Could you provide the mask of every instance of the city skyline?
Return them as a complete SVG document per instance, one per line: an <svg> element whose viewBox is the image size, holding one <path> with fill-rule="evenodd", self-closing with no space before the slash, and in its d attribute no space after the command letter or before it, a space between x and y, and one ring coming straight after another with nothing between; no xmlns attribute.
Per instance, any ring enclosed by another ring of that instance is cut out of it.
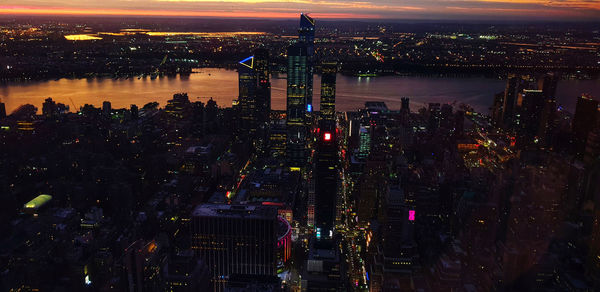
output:
<svg viewBox="0 0 600 292"><path fill-rule="evenodd" d="M112 0L99 2L79 1L68 1L8 0L0 5L0 15L95 15L140 16L203 17L238 18L293 19L299 10L321 19L371 19L394 20L410 19L451 20L500 20L593 21L600 18L600 5L599 1L573 0L552 1L534 0L470 0L418 1L414 0L402 1L376 0L365 1L305 0L250 0L240 1L226 0L222 1L208 0L156 0L152 1L132 0Z"/></svg>
<svg viewBox="0 0 600 292"><path fill-rule="evenodd" d="M5 236L0 241L0 291L23 291L235 292L244 291L289 292L600 291L600 130L600 33L594 23L492 24L329 22L298 12L296 23L240 20L64 18L48 19L6 18L0 26L0 76L0 229ZM13 93L25 86L33 98L26 101ZM92 94L94 88L112 86L102 94ZM589 91L573 85L587 82Z"/></svg>

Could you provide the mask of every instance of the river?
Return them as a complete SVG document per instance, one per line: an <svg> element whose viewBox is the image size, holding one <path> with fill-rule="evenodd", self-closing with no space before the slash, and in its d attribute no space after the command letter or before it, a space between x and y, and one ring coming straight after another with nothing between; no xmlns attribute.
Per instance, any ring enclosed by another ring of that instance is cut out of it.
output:
<svg viewBox="0 0 600 292"><path fill-rule="evenodd" d="M128 107L132 104L142 105L155 100L162 106L177 92L187 92L193 102L199 100L205 102L212 97L220 107L231 106L232 100L237 97L238 85L236 71L214 68L202 68L199 72L186 76L159 77L155 79L145 78L113 79L109 78L63 79L46 81L14 82L0 84L0 98L6 105L8 114L19 106L28 103L35 105L41 111L42 100L51 96L55 101L79 108L86 103L100 106L105 99L112 103L113 108ZM354 110L363 107L365 101L384 101L390 109L399 109L401 97L410 97L412 111L430 102L451 103L466 103L486 114L495 94L503 90L506 81L481 77L421 77L403 76L357 77L346 76L339 74L337 78L336 108L340 111ZM568 110L573 111L575 105L576 97L582 93L589 93L596 97L600 97L600 80L561 80L557 88L557 100ZM272 109L285 109L286 79L272 76ZM320 77L315 75L314 103L317 110L320 91Z"/></svg>

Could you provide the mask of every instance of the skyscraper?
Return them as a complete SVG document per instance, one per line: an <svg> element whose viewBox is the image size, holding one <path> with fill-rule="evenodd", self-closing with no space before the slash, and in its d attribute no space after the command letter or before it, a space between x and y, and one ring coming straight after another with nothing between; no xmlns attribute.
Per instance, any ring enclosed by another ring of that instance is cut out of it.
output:
<svg viewBox="0 0 600 292"><path fill-rule="evenodd" d="M239 62L239 68L238 72L239 80L239 94L236 107L238 112L239 123L238 132L238 137L245 136L258 143L253 143L257 147L261 147L266 143L267 137L271 103L271 87L269 77L269 52L265 49L257 49L254 55L247 58Z"/></svg>
<svg viewBox="0 0 600 292"><path fill-rule="evenodd" d="M256 49L254 55L254 70L256 73L257 78L256 99L256 108L259 128L266 128L269 122L271 107L271 85L270 80L269 57L269 51L266 49Z"/></svg>
<svg viewBox="0 0 600 292"><path fill-rule="evenodd" d="M278 240L277 233L278 221L276 208L269 206L231 205L215 205L207 204L196 207L192 214L192 238L191 247L207 264L212 273L211 278L214 284L214 291L221 291L228 280L229 276L234 274L253 275L276 275L277 263L277 244Z"/></svg>
<svg viewBox="0 0 600 292"><path fill-rule="evenodd" d="M299 38L299 42L308 44L312 46L314 44L315 30L315 21L309 16L307 14L301 13L300 18Z"/></svg>
<svg viewBox="0 0 600 292"><path fill-rule="evenodd" d="M517 105L519 93L524 89L529 89L531 81L529 76L522 76L514 74L510 74L508 77L507 84L505 89L504 94L502 109L502 118L503 126L507 129L512 129L515 125L518 119L517 112Z"/></svg>
<svg viewBox="0 0 600 292"><path fill-rule="evenodd" d="M337 63L324 63L322 68L323 72L321 82L321 117L317 134L316 173L315 220L317 238L323 238L330 237L333 233L335 223L338 173L337 166L337 145L336 140L337 136L335 114L335 98Z"/></svg>
<svg viewBox="0 0 600 292"><path fill-rule="evenodd" d="M581 156L584 152L588 134L591 132L596 125L598 117L598 108L599 102L595 100L590 96L586 95L582 95L577 98L577 103L572 125L572 130L574 139L576 155Z"/></svg>
<svg viewBox="0 0 600 292"><path fill-rule="evenodd" d="M336 84L337 62L330 62L328 63L323 63L322 66L321 89L320 110L322 120L332 121L335 122L335 104Z"/></svg>
<svg viewBox="0 0 600 292"><path fill-rule="evenodd" d="M547 74L546 74L538 80L538 89L542 91L546 100L551 99L555 99L556 94L556 90L558 81L558 77L553 73L549 73Z"/></svg>
<svg viewBox="0 0 600 292"><path fill-rule="evenodd" d="M249 135L253 138L258 128L257 117L257 75L255 69L255 56L251 56L239 62L238 77L239 75L239 92L238 101L240 122L239 127L240 135Z"/></svg>
<svg viewBox="0 0 600 292"><path fill-rule="evenodd" d="M317 238L322 238L329 237L333 234L336 213L337 179L338 175L337 168L337 159L336 134L335 123L332 129L330 121L322 120L319 124L317 143L316 166L316 185L315 208L315 222Z"/></svg>
<svg viewBox="0 0 600 292"><path fill-rule="evenodd" d="M306 46L300 44L296 44L289 47L287 53L288 62L287 73L287 118L286 122L287 130L287 142L286 149L288 166L295 169L303 167L306 161L307 125L307 85L307 69L308 55Z"/></svg>
<svg viewBox="0 0 600 292"><path fill-rule="evenodd" d="M314 64L314 49L315 27L315 21L309 16L303 13L300 16L299 41L298 43L306 47L307 56L306 71L305 69L306 79L306 100L307 110L306 114L310 116L313 106L313 86ZM307 122L311 122L308 119Z"/></svg>
<svg viewBox="0 0 600 292"><path fill-rule="evenodd" d="M541 124L541 120L543 111L545 104L545 98L544 94L542 90L529 90L525 89L520 95L521 105L521 115L519 128L520 128L522 133L527 139L531 139L538 134Z"/></svg>

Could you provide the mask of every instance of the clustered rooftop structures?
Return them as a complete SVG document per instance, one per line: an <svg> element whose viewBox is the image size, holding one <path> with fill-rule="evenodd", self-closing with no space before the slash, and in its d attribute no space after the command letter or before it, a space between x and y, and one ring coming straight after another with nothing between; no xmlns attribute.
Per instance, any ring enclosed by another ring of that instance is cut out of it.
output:
<svg viewBox="0 0 600 292"><path fill-rule="evenodd" d="M101 108L86 104L75 113L60 110L61 106L49 98L45 101L41 116L33 105L26 105L1 120L0 143L6 151L2 158L3 163L20 166L14 169L3 168L0 174L0 192L10 197L0 212L7 234L0 249L4 271L0 281L1 290L45 290L60 289L74 291L112 289L123 291L141 291L152 288L187 287L193 291L206 291L203 287L212 287L206 262L193 255L189 258L190 239L185 227L190 222L192 205L206 201L208 195L235 178L234 173L246 162L240 153L228 150L227 141L231 140L230 109L220 109L212 99L205 103L191 102L186 94L176 94L164 109L154 103L122 109L114 108L106 101ZM31 199L35 193L47 193Z"/></svg>

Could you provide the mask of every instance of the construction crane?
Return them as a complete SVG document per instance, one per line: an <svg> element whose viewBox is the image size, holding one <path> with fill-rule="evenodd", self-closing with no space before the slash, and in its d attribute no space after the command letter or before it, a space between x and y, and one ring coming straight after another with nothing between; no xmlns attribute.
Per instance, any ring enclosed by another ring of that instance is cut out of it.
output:
<svg viewBox="0 0 600 292"><path fill-rule="evenodd" d="M74 102L70 96L69 98L70 100L72 105L73 105L74 108L73 108L76 112L77 108Z"/></svg>
<svg viewBox="0 0 600 292"><path fill-rule="evenodd" d="M160 67L166 63L167 58L168 54L165 54L165 55L162 60L160 64L157 67L155 71L152 75L151 77L154 78L159 75L159 71Z"/></svg>

